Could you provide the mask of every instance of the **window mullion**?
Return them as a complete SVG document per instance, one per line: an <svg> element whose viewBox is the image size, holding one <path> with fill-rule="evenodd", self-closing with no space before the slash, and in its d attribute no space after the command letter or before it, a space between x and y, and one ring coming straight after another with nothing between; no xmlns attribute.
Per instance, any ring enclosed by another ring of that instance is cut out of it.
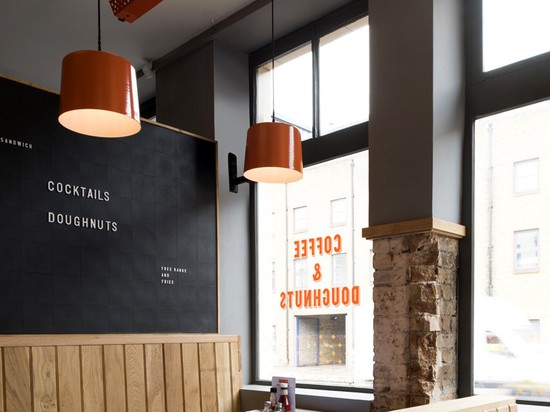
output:
<svg viewBox="0 0 550 412"><path fill-rule="evenodd" d="M317 29L315 27L313 30L312 43L312 65L313 77L312 75L313 83L313 91L312 95L313 101L313 138L316 138L320 136L320 81L319 58L319 54L320 40Z"/></svg>

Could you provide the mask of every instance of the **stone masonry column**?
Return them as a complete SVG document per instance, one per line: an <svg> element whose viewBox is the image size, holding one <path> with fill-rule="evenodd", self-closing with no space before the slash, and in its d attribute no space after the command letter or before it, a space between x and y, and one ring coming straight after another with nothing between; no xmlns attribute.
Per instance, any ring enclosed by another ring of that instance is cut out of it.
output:
<svg viewBox="0 0 550 412"><path fill-rule="evenodd" d="M390 225L382 225L364 229L363 236L373 240L374 292L374 411L382 412L456 398L457 389L457 298L456 287L458 252L458 239L464 236L465 227L431 218Z"/></svg>

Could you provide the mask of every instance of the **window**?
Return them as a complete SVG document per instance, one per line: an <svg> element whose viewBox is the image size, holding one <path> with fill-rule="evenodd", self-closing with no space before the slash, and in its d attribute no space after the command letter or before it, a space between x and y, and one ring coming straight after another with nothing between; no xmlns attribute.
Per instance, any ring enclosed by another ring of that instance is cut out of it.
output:
<svg viewBox="0 0 550 412"><path fill-rule="evenodd" d="M346 224L346 215L347 203L345 198L340 199L331 200L331 224L333 227L337 226L341 226Z"/></svg>
<svg viewBox="0 0 550 412"><path fill-rule="evenodd" d="M521 194L532 193L538 191L539 185L539 158L535 159L520 161L514 163L514 194Z"/></svg>
<svg viewBox="0 0 550 412"><path fill-rule="evenodd" d="M332 273L333 277L332 281L333 285L345 285L347 282L347 254L345 253L338 254L332 255Z"/></svg>
<svg viewBox="0 0 550 412"><path fill-rule="evenodd" d="M369 43L368 16L320 38L319 64L320 78L320 135L325 135L368 120L369 72L369 58L368 47ZM358 54L357 50L366 50Z"/></svg>
<svg viewBox="0 0 550 412"><path fill-rule="evenodd" d="M543 255L550 246L543 235L550 227L550 219L547 212L548 200L545 194L550 188L539 165L550 157L550 142L547 137L550 132L550 101L543 101L482 118L475 122L474 151L475 162L474 199L474 289L475 293L474 344L474 392L483 394L490 386L494 392L511 393L524 400L550 401L550 393L546 391L546 382L550 382L550 374L540 364L550 364L550 307L546 296L550 286L550 278L546 272ZM516 193L532 193L528 196L517 196ZM510 181L514 181L514 191L510 190ZM514 161L518 158L528 160ZM539 171L541 175L539 188Z"/></svg>
<svg viewBox="0 0 550 412"><path fill-rule="evenodd" d="M277 284L276 280L277 280L276 266L276 262L272 262L272 293L275 293L276 289L276 284Z"/></svg>
<svg viewBox="0 0 550 412"><path fill-rule="evenodd" d="M297 289L301 289L307 287L307 266L308 260L304 258L305 259L300 259L294 260L294 287Z"/></svg>
<svg viewBox="0 0 550 412"><path fill-rule="evenodd" d="M268 61L257 69L257 87L259 91L257 99L257 122L267 122L272 121L273 109L273 89L275 101L275 115L276 121L289 123L300 129L302 140L308 140L312 135L313 124L312 73L312 56L311 45L308 44L276 58L274 76L272 72L272 62Z"/></svg>
<svg viewBox="0 0 550 412"><path fill-rule="evenodd" d="M538 270L539 262L538 252L539 234L538 228L534 230L515 231L514 235L515 265L515 272L533 271Z"/></svg>
<svg viewBox="0 0 550 412"><path fill-rule="evenodd" d="M262 252L257 264L259 268L266 264L261 259L280 262L290 268L289 272L282 270L277 273L278 289L274 296L271 292L271 281L261 276L257 276L259 307L258 323L260 342L258 365L259 379L269 381L273 375L295 376L300 383L363 387L372 386L372 330L368 319L373 317L372 290L372 268L367 250L371 249L367 241L360 237L361 228L366 226L368 152L363 152L306 167L304 173L307 177L298 182L285 185L257 184L257 226L262 228L264 215L268 220L275 207L277 214L301 209L292 207L306 202L312 224L308 232L294 233L293 228L281 225L279 239L289 239L277 248L271 247L270 239L258 239L258 251ZM354 190L353 203L355 231L342 230L342 226L332 227L325 217L330 211L331 200L335 193L341 193L343 181L349 182L346 190ZM262 337L270 334L263 327L277 324L280 342L276 356L262 350ZM353 342L362 349L346 353L346 342ZM285 203L278 204L271 202L273 198L286 199ZM346 327L346 322L352 325L357 321L360 328ZM306 332L315 329L319 331L315 336Z"/></svg>
<svg viewBox="0 0 550 412"><path fill-rule="evenodd" d="M307 231L308 224L307 207L303 206L301 207L294 208L294 233L299 233Z"/></svg>
<svg viewBox="0 0 550 412"><path fill-rule="evenodd" d="M322 19L277 41L275 45L282 44L288 51L276 55L274 69L272 62L272 47L269 46L251 54L251 63L256 69L254 118L256 122L272 120L274 103L276 120L292 124L300 129L303 141L331 135L359 124L366 126L369 116L369 18L360 14L366 14L367 3L355 2L343 7L337 20L330 18Z"/></svg>
<svg viewBox="0 0 550 412"><path fill-rule="evenodd" d="M297 183L279 185L267 184L253 184L256 239L253 243L255 262L257 340L255 366L255 382L271 382L272 376L294 376L300 385L337 386L344 390L372 388L373 378L373 344L372 321L373 313L372 286L371 243L361 237L361 228L368 226L368 87L368 41L367 1L353 1L327 16L276 41L275 102L277 120L292 123L301 129L304 161L304 178ZM255 121L270 120L272 97L269 87L271 66L271 46L251 54L250 59L254 79L252 112ZM283 69L301 79L300 93L308 102L280 101L278 96ZM271 262L277 262L277 293L271 294L271 282L262 275ZM268 328L276 324L278 346L273 354ZM272 215L277 216L276 233L271 239L265 236ZM341 75L343 66L347 76ZM310 75L305 74L307 65Z"/></svg>
<svg viewBox="0 0 550 412"><path fill-rule="evenodd" d="M550 51L550 27L546 18L550 13L550 3L545 0L523 0L520 7L516 0L483 0L483 71L489 71L525 59Z"/></svg>

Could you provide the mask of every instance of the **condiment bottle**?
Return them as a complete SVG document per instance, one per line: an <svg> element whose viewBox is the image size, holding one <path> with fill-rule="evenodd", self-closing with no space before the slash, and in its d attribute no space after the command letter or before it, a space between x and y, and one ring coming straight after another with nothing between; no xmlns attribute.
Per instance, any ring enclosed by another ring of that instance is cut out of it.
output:
<svg viewBox="0 0 550 412"><path fill-rule="evenodd" d="M271 412L274 410L271 408L271 404L272 405L270 401L265 401L264 403L264 407L262 411L263 412Z"/></svg>
<svg viewBox="0 0 550 412"><path fill-rule="evenodd" d="M275 408L274 411L275 412L285 412L285 411L284 407L282 403L277 403Z"/></svg>
<svg viewBox="0 0 550 412"><path fill-rule="evenodd" d="M284 409L284 411L289 412L293 411L292 410L289 397L288 396L288 383L284 382L280 382L281 393L278 401L283 405Z"/></svg>
<svg viewBox="0 0 550 412"><path fill-rule="evenodd" d="M273 409L274 408L275 408L277 402L276 395L277 390L275 387L271 387L270 392L270 401Z"/></svg>

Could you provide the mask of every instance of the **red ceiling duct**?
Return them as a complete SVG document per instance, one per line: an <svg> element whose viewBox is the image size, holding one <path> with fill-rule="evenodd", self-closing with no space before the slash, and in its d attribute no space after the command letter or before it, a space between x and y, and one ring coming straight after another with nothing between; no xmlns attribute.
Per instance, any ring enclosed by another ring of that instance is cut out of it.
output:
<svg viewBox="0 0 550 412"><path fill-rule="evenodd" d="M119 20L124 21L131 23L138 19L162 1L163 0L109 0L113 13Z"/></svg>

